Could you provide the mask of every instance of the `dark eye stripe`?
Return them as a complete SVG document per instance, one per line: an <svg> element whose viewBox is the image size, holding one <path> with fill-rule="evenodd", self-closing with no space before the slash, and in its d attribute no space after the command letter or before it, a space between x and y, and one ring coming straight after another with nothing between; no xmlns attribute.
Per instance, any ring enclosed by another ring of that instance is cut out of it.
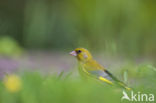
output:
<svg viewBox="0 0 156 103"><path fill-rule="evenodd" d="M81 53L81 50L79 50L78 49L77 54Z"/></svg>

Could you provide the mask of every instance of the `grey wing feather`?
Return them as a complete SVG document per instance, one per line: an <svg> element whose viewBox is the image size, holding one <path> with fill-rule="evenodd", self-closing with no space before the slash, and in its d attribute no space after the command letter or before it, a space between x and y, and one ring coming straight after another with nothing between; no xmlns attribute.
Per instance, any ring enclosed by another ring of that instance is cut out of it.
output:
<svg viewBox="0 0 156 103"><path fill-rule="evenodd" d="M88 72L97 77L100 77L101 76L111 81L113 81L113 80L109 75L109 74L101 70L98 70L94 71L88 71Z"/></svg>

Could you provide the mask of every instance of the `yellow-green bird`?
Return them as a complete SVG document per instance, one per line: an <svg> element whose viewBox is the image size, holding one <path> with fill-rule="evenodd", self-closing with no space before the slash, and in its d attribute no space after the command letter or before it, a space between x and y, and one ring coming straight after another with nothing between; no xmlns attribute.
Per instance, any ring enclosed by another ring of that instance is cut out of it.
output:
<svg viewBox="0 0 156 103"><path fill-rule="evenodd" d="M79 69L80 73L93 77L99 80L107 83L113 85L118 85L128 90L129 90L131 89L127 87L125 83L124 85L124 83L120 81L115 77L107 70L101 65L93 59L92 55L91 54L87 49L81 48L76 48L74 51L70 52L71 55L76 57L79 62L81 67Z"/></svg>

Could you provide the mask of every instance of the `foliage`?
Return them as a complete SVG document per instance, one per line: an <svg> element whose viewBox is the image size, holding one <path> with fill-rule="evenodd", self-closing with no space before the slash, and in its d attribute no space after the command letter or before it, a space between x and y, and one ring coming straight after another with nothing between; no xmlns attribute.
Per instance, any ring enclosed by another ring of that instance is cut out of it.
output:
<svg viewBox="0 0 156 103"><path fill-rule="evenodd" d="M9 92L5 87L2 81L0 83L0 102L3 103L18 103L16 102L25 103L120 103L121 101L122 93L122 89L105 84L101 84L94 81L84 81L72 76L66 78L63 76L58 76L54 74L50 75L42 75L39 73L33 72L35 73L29 72L25 72L21 74L20 73L20 77L22 82L22 87L20 91L15 93ZM152 76L152 78L150 75L142 76L142 73L141 76L142 80L140 79L134 79L135 82L131 83L131 86L135 92L149 93L156 94L156 90L155 86L156 80L155 82L156 72L154 72ZM127 103L129 101L125 100L124 99L124 103L126 102ZM144 67L138 67L144 69ZM149 71L145 71L143 72L147 72ZM147 85L147 83L149 84L151 85ZM63 75L62 72L61 75Z"/></svg>
<svg viewBox="0 0 156 103"><path fill-rule="evenodd" d="M1 38L0 39L0 55L7 56L17 56L22 55L20 54L24 51L23 50L15 40L9 37L3 37Z"/></svg>
<svg viewBox="0 0 156 103"><path fill-rule="evenodd" d="M140 56L140 55L149 56L155 56L156 49L155 44L156 44L155 40L156 36L155 34L156 30L156 12L156 4L155 0L92 0L55 0L51 1L45 0L39 0L38 2L30 0L16 0L16 2L4 2L0 1L1 10L0 15L4 15L0 17L0 33L2 35L8 35L14 38L23 46L30 49L49 49L56 50L58 49L63 50L67 48L84 47L90 48L96 50L102 50L110 54L115 54L113 53L122 54L126 54L131 57L135 55Z"/></svg>

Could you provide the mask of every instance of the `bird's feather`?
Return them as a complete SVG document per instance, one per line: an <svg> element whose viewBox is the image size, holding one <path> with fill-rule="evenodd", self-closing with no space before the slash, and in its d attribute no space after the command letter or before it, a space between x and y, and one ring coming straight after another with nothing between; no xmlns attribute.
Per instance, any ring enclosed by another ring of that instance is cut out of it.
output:
<svg viewBox="0 0 156 103"><path fill-rule="evenodd" d="M112 85L115 84L116 84L129 90L131 89L127 87L126 84L125 84L119 80L108 71L101 65L93 59L93 58L90 52L87 50L83 48L77 48L71 53L69 54L73 54L71 55L76 56L79 62L81 67L79 69L80 73L82 73L84 75L92 76L99 80L107 83Z"/></svg>

